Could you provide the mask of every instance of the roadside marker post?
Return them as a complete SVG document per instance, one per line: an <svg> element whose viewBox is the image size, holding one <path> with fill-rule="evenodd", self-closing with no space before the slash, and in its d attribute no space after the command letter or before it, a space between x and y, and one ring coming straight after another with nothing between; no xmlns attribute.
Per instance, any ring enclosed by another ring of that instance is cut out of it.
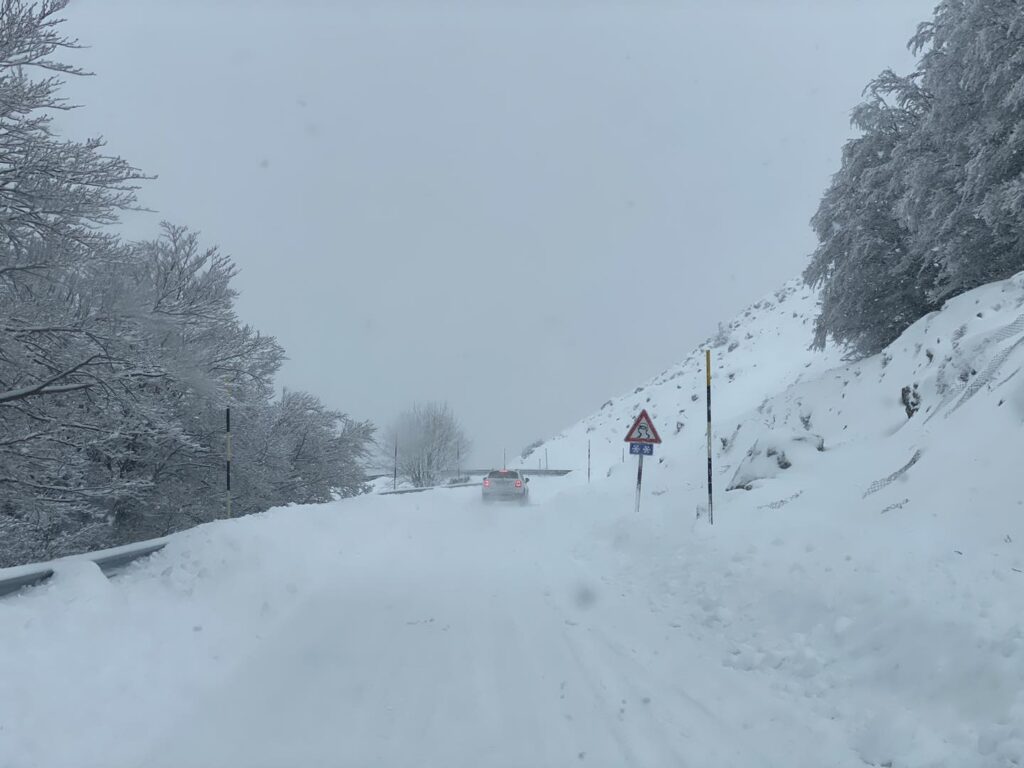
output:
<svg viewBox="0 0 1024 768"><path fill-rule="evenodd" d="M713 526L714 520L713 514L712 469L712 421L711 398L711 351L706 349L706 374L707 426L707 478L708 500L708 514L709 524Z"/></svg>
<svg viewBox="0 0 1024 768"><path fill-rule="evenodd" d="M638 456L635 510L639 514L641 496L644 456L653 456L655 445L663 442L645 408L636 419L627 434L625 441L630 444L630 454Z"/></svg>
<svg viewBox="0 0 1024 768"><path fill-rule="evenodd" d="M230 405L227 405L225 412L226 440L225 444L226 466L226 514L229 519L232 517L232 500L231 477L232 453L231 416L231 412Z"/></svg>

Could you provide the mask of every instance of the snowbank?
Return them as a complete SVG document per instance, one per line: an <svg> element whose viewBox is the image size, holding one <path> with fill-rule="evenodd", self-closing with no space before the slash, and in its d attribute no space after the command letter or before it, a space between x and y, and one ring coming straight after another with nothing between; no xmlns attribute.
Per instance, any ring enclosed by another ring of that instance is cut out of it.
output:
<svg viewBox="0 0 1024 768"><path fill-rule="evenodd" d="M627 568L646 580L658 580L651 599L675 607L722 644L722 661L816 703L822 715L846 722L852 745L866 764L987 766L1024 764L1024 488L1017 482L1024 429L1024 274L962 295L916 324L880 355L845 365L836 351L808 352L815 296L796 284L751 307L714 342L715 464L717 493L715 527L680 537L706 499L703 351L541 446L563 463L585 455L588 439L597 458L595 473L630 482L634 463L621 464L621 437L642 406L652 413L665 441L645 479L647 512L623 527L634 538L646 527L653 549L630 559Z"/></svg>

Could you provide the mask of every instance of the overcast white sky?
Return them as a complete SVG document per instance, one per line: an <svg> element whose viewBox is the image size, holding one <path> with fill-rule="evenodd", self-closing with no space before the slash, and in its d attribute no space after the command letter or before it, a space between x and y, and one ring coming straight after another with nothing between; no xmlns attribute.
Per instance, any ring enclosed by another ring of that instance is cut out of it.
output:
<svg viewBox="0 0 1024 768"><path fill-rule="evenodd" d="M912 63L904 45L918 22L929 17L935 0L707 0L700 2L280 2L196 0L76 0L68 11L67 31L91 47L76 58L97 76L71 83L67 92L86 107L60 120L73 135L103 133L114 152L160 178L145 185L141 201L158 213L131 217L124 225L129 236L150 237L163 217L198 229L239 263L242 319L279 338L290 357L278 384L315 391L332 406L382 424L414 400L448 400L473 437L477 462L493 465L535 438L551 435L675 362L739 309L799 273L815 243L808 223L850 132L848 116L868 80L887 65L905 71Z"/></svg>

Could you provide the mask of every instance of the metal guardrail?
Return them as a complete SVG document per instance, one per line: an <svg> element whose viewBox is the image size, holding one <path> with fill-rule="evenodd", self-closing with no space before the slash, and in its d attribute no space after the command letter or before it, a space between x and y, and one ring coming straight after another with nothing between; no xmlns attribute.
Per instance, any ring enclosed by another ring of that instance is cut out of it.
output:
<svg viewBox="0 0 1024 768"><path fill-rule="evenodd" d="M381 491L376 495L397 495L423 492L433 490L456 488L479 487L481 482L472 482L452 485L444 484L419 488L411 488L388 491ZM535 470L525 469L518 469L525 476L566 476L575 470L551 469L539 469ZM465 476L486 475L494 470L465 470L461 473Z"/></svg>
<svg viewBox="0 0 1024 768"><path fill-rule="evenodd" d="M482 483L465 483L461 484L445 485L430 486L418 488L411 488L388 491L382 491L376 495L397 495L426 492L426 491L461 488L474 487L479 487Z"/></svg>
<svg viewBox="0 0 1024 768"><path fill-rule="evenodd" d="M0 597L8 595L18 591L24 588L34 586L42 583L54 575L54 571L48 568L41 570L33 571L23 574L5 579L0 580Z"/></svg>
<svg viewBox="0 0 1024 768"><path fill-rule="evenodd" d="M527 467L509 467L510 470L516 470L527 476L564 476L574 471L573 469L534 469ZM489 469L465 469L461 471L463 475L474 476L484 476L495 470L493 467Z"/></svg>
<svg viewBox="0 0 1024 768"><path fill-rule="evenodd" d="M105 575L109 575L137 560L144 558L161 550L166 546L166 542L143 546L137 549L133 549L126 552L119 552L91 559L96 563Z"/></svg>
<svg viewBox="0 0 1024 768"><path fill-rule="evenodd" d="M160 551L166 546L167 541L150 541L134 545L128 545L110 550L101 550L96 552L70 556L62 560L87 559L95 563L104 575L110 576L131 563ZM0 597L10 595L28 587L36 586L50 579L57 572L49 564L30 571L21 572L9 577L0 577ZM10 569L20 571L29 566L22 566Z"/></svg>

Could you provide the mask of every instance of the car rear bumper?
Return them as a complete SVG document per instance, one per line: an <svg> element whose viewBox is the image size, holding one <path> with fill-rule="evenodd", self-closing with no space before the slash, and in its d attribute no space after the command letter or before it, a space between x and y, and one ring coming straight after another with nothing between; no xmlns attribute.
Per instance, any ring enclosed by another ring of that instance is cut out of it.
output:
<svg viewBox="0 0 1024 768"><path fill-rule="evenodd" d="M483 491L482 498L486 501L520 501L527 498L527 493L520 491Z"/></svg>

